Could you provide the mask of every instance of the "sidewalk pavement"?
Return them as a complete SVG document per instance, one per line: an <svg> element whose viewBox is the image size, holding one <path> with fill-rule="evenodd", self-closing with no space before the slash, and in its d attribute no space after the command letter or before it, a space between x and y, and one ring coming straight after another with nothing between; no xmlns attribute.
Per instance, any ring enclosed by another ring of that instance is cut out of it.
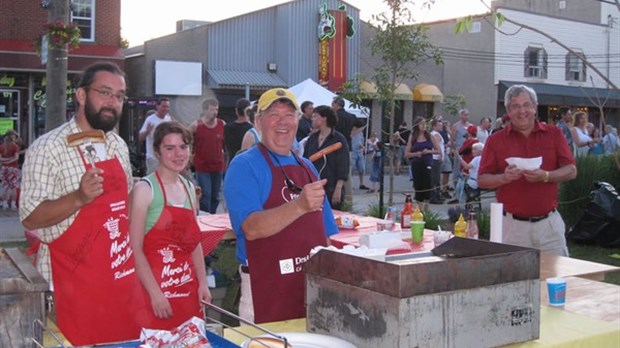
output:
<svg viewBox="0 0 620 348"><path fill-rule="evenodd" d="M370 204L378 205L379 201L379 193L366 193L366 190L359 190L358 188L360 185L358 175L353 175L352 179L353 193L353 213L363 215L368 211ZM413 197L413 182L409 178L407 174L394 175L393 206L397 212L401 211L405 202L406 194L411 194ZM447 219L449 209L460 204L457 203L449 204L447 199L444 204L428 204L429 210L439 213L443 217ZM482 196L482 209L489 209L490 203L496 201L494 193L487 193ZM388 207L389 175L384 176L384 207ZM364 176L364 186L370 186L369 176Z"/></svg>
<svg viewBox="0 0 620 348"><path fill-rule="evenodd" d="M19 220L18 212L14 210L4 210L0 209L0 242L5 242L20 241L25 240L24 229Z"/></svg>
<svg viewBox="0 0 620 348"><path fill-rule="evenodd" d="M0 242L21 241L25 240L24 229L19 220L17 211L0 209ZM363 215L367 212L370 206L379 204L379 193L367 193L367 190L361 190L357 188L360 186L358 175L353 175L352 179L353 195L353 213ZM413 194L412 182L409 179L407 174L402 174L394 176L393 206L397 212L403 209L405 198L405 194ZM431 210L441 214L444 218L448 218L448 210L457 204L445 204L428 204ZM384 207L388 207L389 176L387 174L384 179ZM482 201L483 209L488 209L490 203L495 201L495 196L486 194ZM218 213L222 213L226 211L225 202L222 202L218 208ZM364 178L364 185L371 187L368 174Z"/></svg>

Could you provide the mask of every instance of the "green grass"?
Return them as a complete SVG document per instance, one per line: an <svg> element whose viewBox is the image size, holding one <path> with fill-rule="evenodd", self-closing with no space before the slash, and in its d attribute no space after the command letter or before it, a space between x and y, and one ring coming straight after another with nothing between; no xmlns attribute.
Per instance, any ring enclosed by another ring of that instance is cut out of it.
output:
<svg viewBox="0 0 620 348"><path fill-rule="evenodd" d="M587 245L579 244L569 241L568 245L570 256L573 258L585 260L598 263L607 264L620 267L620 247L612 248L606 248L594 245ZM605 277L605 282L620 285L620 272L615 272L611 273L607 273ZM617 257L612 257L613 255Z"/></svg>

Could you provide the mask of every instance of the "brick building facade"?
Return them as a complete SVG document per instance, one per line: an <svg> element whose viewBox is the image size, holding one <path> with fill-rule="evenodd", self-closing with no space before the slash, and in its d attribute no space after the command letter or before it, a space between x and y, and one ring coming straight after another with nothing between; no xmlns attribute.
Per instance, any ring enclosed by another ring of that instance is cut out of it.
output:
<svg viewBox="0 0 620 348"><path fill-rule="evenodd" d="M37 52L33 40L44 33L44 27L48 21L48 10L41 5L46 1L23 0L4 1L0 10L0 134L11 128L19 132L25 144L29 144L44 131L46 68ZM111 61L122 67L124 66L124 55L121 47L120 22L121 0L72 0L71 17L73 22L83 29L79 48L69 51L68 64L68 77L67 118L73 112L73 80L87 66L97 61ZM67 7L71 1L66 1Z"/></svg>

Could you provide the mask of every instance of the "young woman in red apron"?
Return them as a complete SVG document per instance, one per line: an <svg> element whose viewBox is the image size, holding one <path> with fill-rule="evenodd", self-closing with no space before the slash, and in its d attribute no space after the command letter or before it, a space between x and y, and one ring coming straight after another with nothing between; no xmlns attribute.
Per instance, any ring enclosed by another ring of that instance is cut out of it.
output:
<svg viewBox="0 0 620 348"><path fill-rule="evenodd" d="M305 278L302 269L303 264L309 257L310 250L318 245L327 246L327 239L321 210L303 215L293 223L278 233L267 238L246 241L249 268L251 279L252 298L254 306L255 323L261 323L305 317ZM299 194L298 189L311 182L318 179L305 165L299 158L294 165L275 166L273 160L277 161L277 154L270 154L263 144L258 144L261 152L268 163L272 174L271 190L268 198L263 207L269 209L285 204Z"/></svg>
<svg viewBox="0 0 620 348"><path fill-rule="evenodd" d="M127 202L128 192L126 175L118 159L114 158L97 162L96 167L103 170L103 193L91 203L81 208L73 223L60 237L49 244L58 327L65 337L75 346L130 340L139 338L140 328L136 319L138 314L141 295L139 291L139 281L136 275L134 260L129 241L128 207ZM92 167L84 159L82 152L78 149L86 168Z"/></svg>
<svg viewBox="0 0 620 348"><path fill-rule="evenodd" d="M175 122L166 122L157 126L154 137L154 146L160 160L159 168L152 174L136 185L133 196L131 229L133 246L136 253L137 270L143 286L146 312L143 318L143 327L155 329L172 329L194 316L204 318L200 300L210 301L211 297L206 282L206 274L200 241L201 233L196 221L195 196L191 194L189 182L181 177L180 173L187 165L189 158L189 147L191 136L184 127ZM146 212L159 208L161 212L155 224L145 234ZM164 205L159 205L159 191Z"/></svg>

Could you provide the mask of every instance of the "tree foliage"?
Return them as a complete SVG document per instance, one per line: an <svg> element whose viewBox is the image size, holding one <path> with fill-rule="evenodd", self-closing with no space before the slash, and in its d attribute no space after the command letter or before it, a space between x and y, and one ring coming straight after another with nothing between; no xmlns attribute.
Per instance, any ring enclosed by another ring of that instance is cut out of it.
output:
<svg viewBox="0 0 620 348"><path fill-rule="evenodd" d="M465 108L467 104L465 96L461 94L446 96L443 103L444 105L444 110L449 114L455 116L457 115L459 110Z"/></svg>
<svg viewBox="0 0 620 348"><path fill-rule="evenodd" d="M377 66L373 67L371 79L377 87L377 95L373 97L383 102L384 108L382 121L389 122L389 129L392 133L395 128L394 120L395 108L395 88L405 80L416 80L419 76L419 72L415 69L422 63L431 60L438 64L442 63L440 50L429 41L427 26L415 24L411 8L415 5L411 0L383 0L389 7L388 11L372 16L369 25L375 35L370 41L369 45L372 56L377 57L380 62ZM390 173L388 205L393 204L393 192L394 170L392 166ZM426 0L422 6L429 7L435 0ZM394 163L394 150L391 154L390 163Z"/></svg>

